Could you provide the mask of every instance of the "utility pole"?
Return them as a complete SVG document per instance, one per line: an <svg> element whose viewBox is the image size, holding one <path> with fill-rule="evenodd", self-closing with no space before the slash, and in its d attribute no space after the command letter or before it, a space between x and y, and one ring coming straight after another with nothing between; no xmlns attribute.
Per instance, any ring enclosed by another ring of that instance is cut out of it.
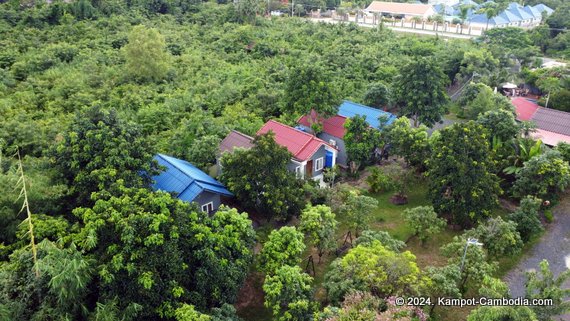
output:
<svg viewBox="0 0 570 321"><path fill-rule="evenodd" d="M469 245L473 245L482 246L483 244L484 243L479 243L477 239L473 238L469 238L466 243L465 245L464 252L461 263L460 272L462 272L464 265L464 263L466 256L467 249Z"/></svg>

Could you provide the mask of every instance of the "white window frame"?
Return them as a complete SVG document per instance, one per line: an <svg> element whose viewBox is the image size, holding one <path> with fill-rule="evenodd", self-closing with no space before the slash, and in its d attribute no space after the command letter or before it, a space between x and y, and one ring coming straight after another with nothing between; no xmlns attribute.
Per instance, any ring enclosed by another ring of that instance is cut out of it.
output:
<svg viewBox="0 0 570 321"><path fill-rule="evenodd" d="M319 171L323 169L324 167L324 158L322 157L315 159L314 165L314 169L315 171ZM320 162L320 167L318 166L319 164Z"/></svg>
<svg viewBox="0 0 570 321"><path fill-rule="evenodd" d="M209 202L209 203L204 204L201 206L201 210L206 213L210 213L213 212L214 209L213 202Z"/></svg>

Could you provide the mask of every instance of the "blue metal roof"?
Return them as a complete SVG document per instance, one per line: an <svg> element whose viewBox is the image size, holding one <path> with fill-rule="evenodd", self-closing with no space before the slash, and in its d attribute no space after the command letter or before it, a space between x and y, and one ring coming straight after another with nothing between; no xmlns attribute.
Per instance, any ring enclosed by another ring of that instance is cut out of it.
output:
<svg viewBox="0 0 570 321"><path fill-rule="evenodd" d="M544 11L546 11L548 15L549 14L553 13L554 10L547 6L541 3L542 4L538 4L533 7L535 9L542 13Z"/></svg>
<svg viewBox="0 0 570 321"><path fill-rule="evenodd" d="M389 125L397 119L397 117L391 113L367 106L359 104L349 101L343 101L339 108L338 115L345 116L343 117L351 118L357 115L365 116L365 118L369 125L375 128L379 128L380 124L379 117L385 115L388 119L386 125Z"/></svg>
<svg viewBox="0 0 570 321"><path fill-rule="evenodd" d="M178 198L185 201L192 202L198 195L204 191L208 191L214 193L229 196L234 196L222 184L188 162L169 156L161 154L157 154L154 158L160 166L164 166L166 169L158 175L153 177L154 183L152 188L156 190L160 190L177 193Z"/></svg>
<svg viewBox="0 0 570 321"><path fill-rule="evenodd" d="M541 18L542 16L541 11L531 6L526 6L522 9L524 10L528 13L534 17L532 18Z"/></svg>

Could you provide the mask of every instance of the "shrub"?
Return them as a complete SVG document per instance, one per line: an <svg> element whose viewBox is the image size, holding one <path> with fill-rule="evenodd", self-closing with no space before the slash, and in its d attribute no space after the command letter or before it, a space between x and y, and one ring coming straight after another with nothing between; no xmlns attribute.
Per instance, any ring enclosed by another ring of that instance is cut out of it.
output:
<svg viewBox="0 0 570 321"><path fill-rule="evenodd" d="M373 193L382 193L391 190L393 187L393 183L392 179L377 167L373 167L370 172L372 173L368 176L366 180L369 185L369 191Z"/></svg>

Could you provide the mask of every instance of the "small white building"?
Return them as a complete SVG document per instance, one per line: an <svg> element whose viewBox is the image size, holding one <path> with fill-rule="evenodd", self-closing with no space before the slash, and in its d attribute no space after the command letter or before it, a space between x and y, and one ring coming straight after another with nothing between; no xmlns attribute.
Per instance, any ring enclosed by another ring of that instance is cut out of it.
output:
<svg viewBox="0 0 570 321"><path fill-rule="evenodd" d="M380 14L384 16L390 16L400 18L409 19L413 17L419 17L426 20L431 16L435 15L436 13L433 6L426 4L404 3L387 2L379 1L373 1L364 11L371 14Z"/></svg>

